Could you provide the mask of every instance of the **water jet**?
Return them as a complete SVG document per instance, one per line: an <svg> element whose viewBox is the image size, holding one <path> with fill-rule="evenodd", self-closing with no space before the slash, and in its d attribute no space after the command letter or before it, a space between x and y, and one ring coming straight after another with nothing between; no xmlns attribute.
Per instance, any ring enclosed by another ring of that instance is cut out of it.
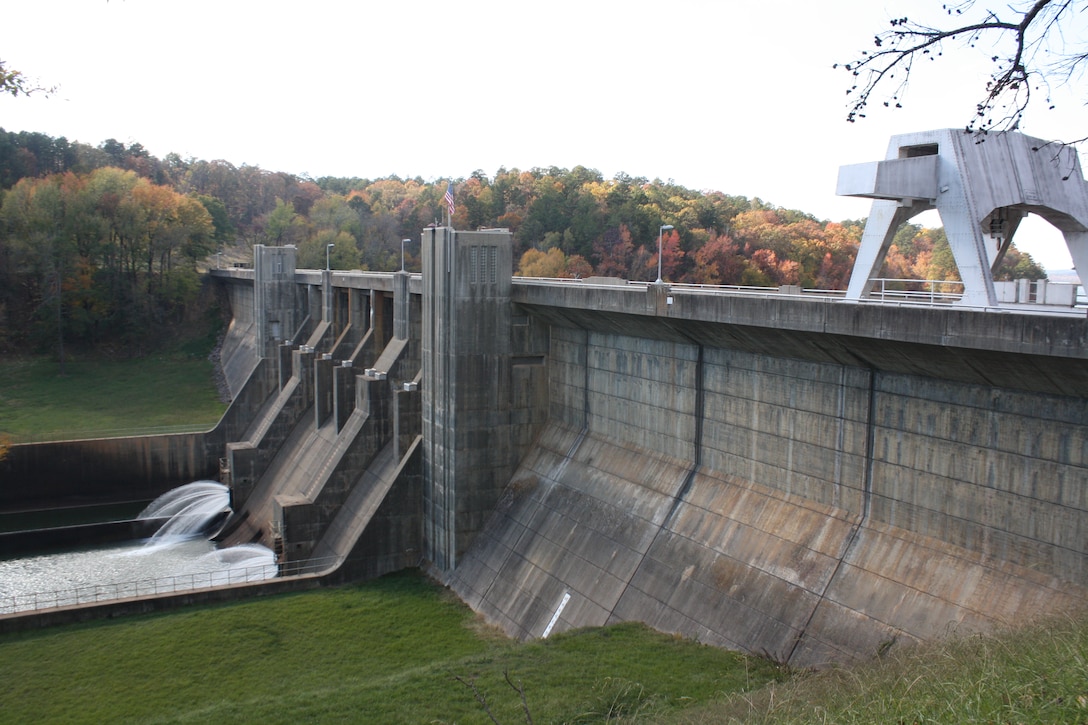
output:
<svg viewBox="0 0 1088 725"><path fill-rule="evenodd" d="M136 517L142 520L162 520L162 524L149 539L148 544L158 544L194 538L212 539L219 533L231 513L229 488L223 484L213 481L197 481L173 489L156 499Z"/></svg>

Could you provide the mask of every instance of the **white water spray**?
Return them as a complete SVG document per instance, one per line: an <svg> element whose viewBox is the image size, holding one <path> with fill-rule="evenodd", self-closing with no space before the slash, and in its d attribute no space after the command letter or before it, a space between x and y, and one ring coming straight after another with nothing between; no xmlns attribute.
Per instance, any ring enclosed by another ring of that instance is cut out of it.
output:
<svg viewBox="0 0 1088 725"><path fill-rule="evenodd" d="M273 551L259 544L242 544L222 549L217 549L203 556L207 560L212 560L226 569L212 574L213 582L217 585L260 581L277 577L278 570Z"/></svg>
<svg viewBox="0 0 1088 725"><path fill-rule="evenodd" d="M157 545L199 537L210 539L220 531L230 513L230 499L228 487L215 481L197 481L171 490L156 499L139 514L138 519L166 519L165 523L149 538L148 545Z"/></svg>

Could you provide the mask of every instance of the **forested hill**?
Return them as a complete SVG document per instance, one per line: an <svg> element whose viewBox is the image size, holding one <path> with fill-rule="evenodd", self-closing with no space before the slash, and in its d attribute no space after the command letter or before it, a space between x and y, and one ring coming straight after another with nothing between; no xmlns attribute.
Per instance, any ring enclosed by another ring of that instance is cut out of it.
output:
<svg viewBox="0 0 1088 725"><path fill-rule="evenodd" d="M331 266L337 269L398 270L402 239L417 240L423 227L444 220L446 180L335 178L312 179L219 160L152 156L138 143L126 145L111 138L96 147L43 134L0 131L0 347L34 339L50 345L60 329L71 340L91 342L130 337L182 315L198 290L198 270L214 262L217 251L240 258L253 244L298 245L300 267L324 268L327 245L332 243ZM520 274L528 276L615 276L648 281L657 277L657 244L660 225L673 225L662 240L664 278L674 282L768 286L790 284L829 289L845 288L864 222L830 222L753 199L620 174L611 179L581 166L573 168L500 169L490 176L479 170L455 180L455 228L506 227L513 231ZM955 280L955 267L942 232L908 225L899 232L883 277ZM1001 276L1038 278L1046 275L1025 254L1008 253ZM418 248L406 247L410 268L418 268Z"/></svg>

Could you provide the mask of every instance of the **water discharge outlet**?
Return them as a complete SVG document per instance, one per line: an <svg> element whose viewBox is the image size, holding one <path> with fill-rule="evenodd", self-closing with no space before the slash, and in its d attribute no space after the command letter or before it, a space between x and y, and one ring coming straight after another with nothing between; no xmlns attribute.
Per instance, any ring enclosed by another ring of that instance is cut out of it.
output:
<svg viewBox="0 0 1088 725"><path fill-rule="evenodd" d="M150 504L139 514L138 519L164 520L163 524L149 539L148 544L160 544L200 537L210 539L220 532L231 512L229 488L223 484L212 481L197 481L168 491Z"/></svg>

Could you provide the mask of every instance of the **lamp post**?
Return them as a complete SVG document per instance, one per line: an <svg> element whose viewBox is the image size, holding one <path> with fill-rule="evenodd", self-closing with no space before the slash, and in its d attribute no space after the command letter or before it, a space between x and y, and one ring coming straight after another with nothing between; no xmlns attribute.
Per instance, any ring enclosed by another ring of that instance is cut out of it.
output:
<svg viewBox="0 0 1088 725"><path fill-rule="evenodd" d="M334 243L330 243L326 245L326 269L327 271L331 269L330 264L330 251L335 245Z"/></svg>
<svg viewBox="0 0 1088 725"><path fill-rule="evenodd" d="M663 231L674 229L673 225L666 224L659 227L658 252L658 276L655 284L662 284L662 239Z"/></svg>
<svg viewBox="0 0 1088 725"><path fill-rule="evenodd" d="M401 239L401 272L407 271L405 269L405 244L412 241L409 239Z"/></svg>

